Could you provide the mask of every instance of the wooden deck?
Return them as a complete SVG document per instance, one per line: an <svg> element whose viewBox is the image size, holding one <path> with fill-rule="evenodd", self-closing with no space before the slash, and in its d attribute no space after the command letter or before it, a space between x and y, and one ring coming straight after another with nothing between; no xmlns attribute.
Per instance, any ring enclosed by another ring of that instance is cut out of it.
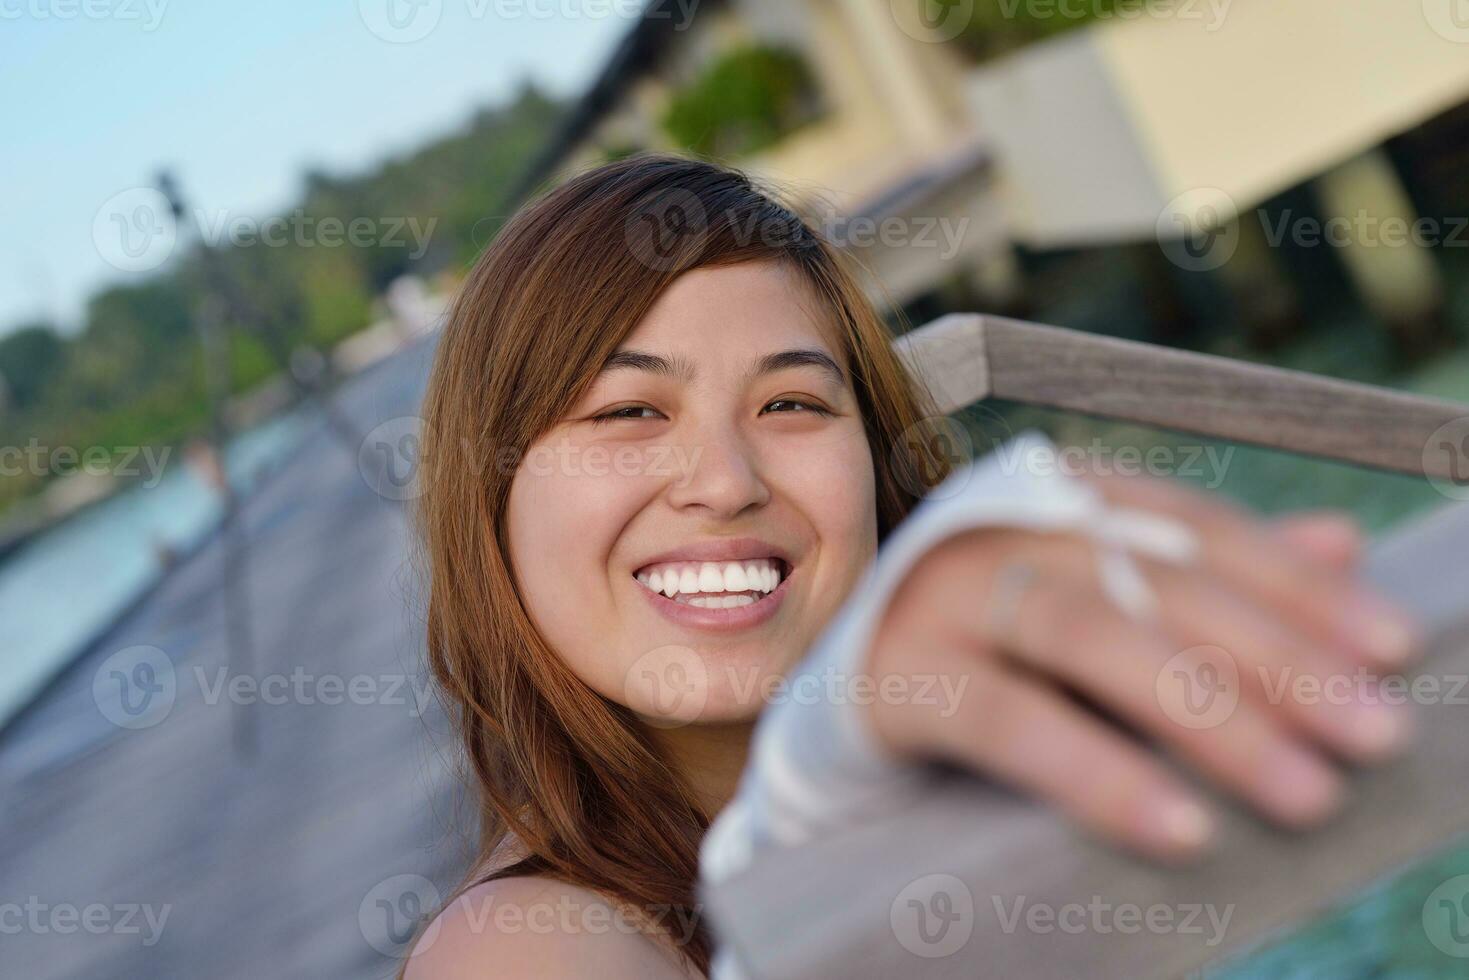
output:
<svg viewBox="0 0 1469 980"><path fill-rule="evenodd" d="M455 786L442 755L453 745L435 708L419 719L405 675L422 687L415 581L407 562L404 506L373 493L359 474L356 453L319 430L244 507L257 679L301 671L311 692L320 677L362 678L359 697L335 705L331 687L284 704L256 703L241 709L208 694L226 660L220 539L211 540L0 735L0 976L30 978L297 977L313 979L388 976L396 964L381 952L384 910L368 892L399 874L425 875L441 889L450 885L462 862L463 846L451 833ZM93 677L107 656L138 643L158 647L176 666L177 696L167 717L154 726L131 731L108 722L93 695ZM362 433L391 418L416 414L430 348L423 343L356 377L338 397L340 407ZM115 927L96 934L67 921L64 908L100 904ZM238 710L251 711L260 750L252 761L235 750L232 737ZM168 913L156 944L145 946L151 931L134 905ZM388 899L397 901L407 878L386 885Z"/></svg>

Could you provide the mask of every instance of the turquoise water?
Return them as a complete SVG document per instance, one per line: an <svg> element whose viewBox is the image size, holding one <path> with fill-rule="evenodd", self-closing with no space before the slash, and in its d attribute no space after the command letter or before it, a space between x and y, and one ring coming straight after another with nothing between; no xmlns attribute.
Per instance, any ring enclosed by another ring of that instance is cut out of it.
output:
<svg viewBox="0 0 1469 980"><path fill-rule="evenodd" d="M1198 980L1366 980L1371 977L1398 980L1455 980L1469 976L1469 867L1469 846L1461 844L1388 878L1337 906L1321 917L1270 940L1248 954L1200 974Z"/></svg>
<svg viewBox="0 0 1469 980"><path fill-rule="evenodd" d="M160 548L186 552L215 528L223 514L220 499L173 453L168 470L155 487L134 486L86 510L19 549L0 565L0 621L6 625L5 656L0 675L0 727L26 705L72 658L159 578L163 570ZM287 413L233 439L225 454L225 466L232 485L244 492L298 443L307 425L303 415Z"/></svg>

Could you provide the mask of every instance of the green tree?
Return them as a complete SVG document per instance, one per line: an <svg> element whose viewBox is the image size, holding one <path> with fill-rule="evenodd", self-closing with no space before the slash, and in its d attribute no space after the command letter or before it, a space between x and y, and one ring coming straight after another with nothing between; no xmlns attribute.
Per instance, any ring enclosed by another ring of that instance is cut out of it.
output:
<svg viewBox="0 0 1469 980"><path fill-rule="evenodd" d="M49 387L63 366L65 357L65 343L50 324L38 324L21 327L0 338L0 405L9 411L23 411L33 406Z"/></svg>
<svg viewBox="0 0 1469 980"><path fill-rule="evenodd" d="M754 153L775 143L821 114L818 89L803 56L793 49L766 45L750 45L733 49L716 60L697 80L672 98L663 120L664 130L679 144L705 157L730 159Z"/></svg>

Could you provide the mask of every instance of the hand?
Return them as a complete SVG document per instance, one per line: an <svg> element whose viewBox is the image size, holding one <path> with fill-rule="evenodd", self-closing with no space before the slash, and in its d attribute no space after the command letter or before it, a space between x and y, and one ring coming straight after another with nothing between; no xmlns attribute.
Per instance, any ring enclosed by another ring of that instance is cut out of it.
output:
<svg viewBox="0 0 1469 980"><path fill-rule="evenodd" d="M1144 743L1160 747L1281 825L1303 828L1329 817L1344 796L1340 762L1374 762L1396 753L1410 738L1409 710L1374 697L1376 679L1406 667L1419 646L1417 627L1405 614L1355 580L1362 538L1350 519L1325 513L1267 524L1212 498L1157 479L1088 477L1112 505L1168 514L1195 530L1202 548L1192 566L1168 566L1137 558L1161 608L1148 623L1125 616L1100 590L1094 545L1078 536L989 529L953 536L927 552L893 593L866 659L875 677L927 675L966 680L956 706L877 700L871 708L878 737L899 754L952 761L1047 799L1109 840L1163 859L1186 857L1206 845L1213 833L1210 812ZM1217 685L1218 700L1200 715L1196 683Z"/></svg>

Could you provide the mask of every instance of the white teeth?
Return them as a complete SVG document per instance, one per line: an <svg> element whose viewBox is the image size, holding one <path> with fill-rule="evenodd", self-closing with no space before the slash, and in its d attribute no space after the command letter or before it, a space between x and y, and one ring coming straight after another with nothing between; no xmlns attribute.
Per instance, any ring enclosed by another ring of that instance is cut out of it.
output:
<svg viewBox="0 0 1469 980"><path fill-rule="evenodd" d="M781 581L780 562L772 557L735 562L672 562L646 567L634 574L637 581L651 591L662 594L671 599L681 596L691 596L683 601L709 608L730 608L751 603L760 597L749 593L770 593ZM736 601L731 605L713 604L714 599ZM716 596L716 593L735 593L739 595Z"/></svg>
<svg viewBox="0 0 1469 980"><path fill-rule="evenodd" d="M709 596L696 596L682 600L685 604L701 608L732 608L750 605L756 601L753 597L746 595L728 595L722 596L713 595Z"/></svg>

